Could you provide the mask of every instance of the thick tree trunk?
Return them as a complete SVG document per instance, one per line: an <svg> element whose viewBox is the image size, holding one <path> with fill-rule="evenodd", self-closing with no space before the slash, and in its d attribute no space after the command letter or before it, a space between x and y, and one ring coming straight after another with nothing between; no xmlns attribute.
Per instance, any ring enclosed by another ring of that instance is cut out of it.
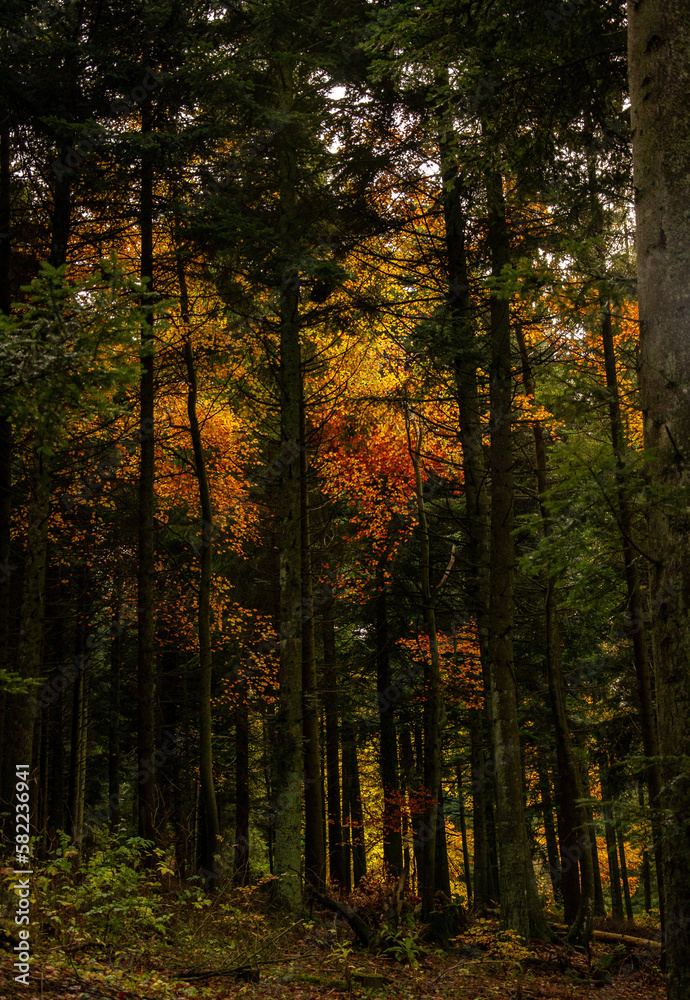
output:
<svg viewBox="0 0 690 1000"><path fill-rule="evenodd" d="M301 911L302 803L303 756L302 747L302 638L300 409L301 399L299 273L289 254L299 241L297 194L298 172L295 154L289 145L289 135L286 140L278 155L278 176L281 222L281 245L286 248L286 264L279 287L279 334L280 356L279 387L281 430L281 466L278 484L279 556L279 631L280 635L279 706L275 722L273 785L280 793L275 816L275 867L279 880L275 883L274 903L294 913ZM294 95L293 70L290 58L285 57L274 68L277 90L277 109L286 118L293 113Z"/></svg>
<svg viewBox="0 0 690 1000"><path fill-rule="evenodd" d="M156 795L154 766L155 694L154 617L155 561L154 530L155 478L154 405L154 341L153 316L151 312L141 327L140 346L139 422L140 442L138 533L137 615L137 766L139 775L138 786L138 835L148 841L155 840L155 809ZM152 154L145 151L142 155L140 220L141 242L141 279L146 282L147 292L153 291L153 194L154 174ZM150 110L145 103L142 107L141 132L145 135L151 132ZM146 864L153 865L153 855L145 854Z"/></svg>
<svg viewBox="0 0 690 1000"><path fill-rule="evenodd" d="M501 927L514 931L526 941L530 936L530 881L534 881L527 841L524 816L517 707L517 688L513 650L513 622L514 586L513 504L512 381L509 307L506 299L493 292L490 296L490 335L491 357L490 373L491 439L490 459L491 477L491 534L489 632L490 707L495 764L497 805L496 825L500 862ZM492 170L487 179L487 195L492 274L497 279L510 261L509 244L501 176Z"/></svg>
<svg viewBox="0 0 690 1000"><path fill-rule="evenodd" d="M344 886L345 882L342 842L340 776L339 765L340 731L338 685L334 619L332 601L324 606L322 619L324 662L324 688L322 695L325 710L326 744L327 801L329 872L331 881L337 885Z"/></svg>
<svg viewBox="0 0 690 1000"><path fill-rule="evenodd" d="M678 761L690 759L690 516L688 510L690 419L690 235L686 210L690 201L690 174L687 168L690 139L690 111L687 94L687 54L690 48L690 17L687 5L679 0L644 0L629 3L629 67L637 228L637 254L641 360L640 375L645 447L650 450L649 475L656 492L650 519L650 551L655 561L652 601L658 656L655 661L657 706L663 770L662 805L664 809L663 844L665 931L670 1000L685 1000L690 994L690 769Z"/></svg>

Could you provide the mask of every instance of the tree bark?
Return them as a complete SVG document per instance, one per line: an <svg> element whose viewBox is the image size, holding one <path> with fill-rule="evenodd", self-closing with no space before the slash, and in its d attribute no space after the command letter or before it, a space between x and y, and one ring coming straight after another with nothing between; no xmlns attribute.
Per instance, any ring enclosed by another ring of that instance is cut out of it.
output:
<svg viewBox="0 0 690 1000"><path fill-rule="evenodd" d="M600 768L600 775L603 803L603 813L609 872L612 909L612 917L623 920L623 901L618 860L617 843L611 799L611 790L608 778L608 765L602 764Z"/></svg>
<svg viewBox="0 0 690 1000"><path fill-rule="evenodd" d="M149 312L142 326L140 337L140 366L139 403L140 461L139 478L137 604L137 764L139 776L138 785L138 835L148 841L155 841L155 817L156 785L154 767L155 695L154 617L155 559L154 530L155 486L154 396L154 344L153 313ZM151 151L142 153L141 172L141 201L140 210L141 256L140 274L148 292L153 291L153 199L154 169ZM150 109L144 103L142 107L141 130L143 135L151 134L152 126ZM148 866L153 866L153 855L145 851L144 860Z"/></svg>
<svg viewBox="0 0 690 1000"><path fill-rule="evenodd" d="M213 770L211 693L212 689L211 596L213 569L213 509L207 468L197 410L198 387L196 370L189 330L189 309L187 285L182 259L178 252L177 260L182 318L187 330L184 343L184 354L188 385L187 411L194 458L194 467L199 494L201 521L201 534L199 556L200 567L197 614L197 638L199 650L198 688L200 805L204 816L203 826L204 836L199 846L199 863L204 873L204 881L208 889L214 889L218 878L218 859L220 852L220 828Z"/></svg>
<svg viewBox="0 0 690 1000"><path fill-rule="evenodd" d="M456 768L456 772L458 795L458 811L461 834L464 873L467 897L467 905L469 909L472 905L472 884L466 825L466 817L463 790L462 781L462 770L461 765L458 761Z"/></svg>
<svg viewBox="0 0 690 1000"><path fill-rule="evenodd" d="M441 781L441 733L443 722L443 711L440 678L440 661L430 574L430 551L429 532L424 501L421 471L421 453L423 434L421 424L413 428L410 424L408 413L408 436L410 440L410 453L414 468L420 544L421 596L426 631L429 644L429 653L424 662L424 787L427 803L423 822L421 828L424 836L421 877L422 919L427 920L434 907L437 845L440 822L438 795Z"/></svg>
<svg viewBox="0 0 690 1000"><path fill-rule="evenodd" d="M588 821L580 768L575 754L567 716L565 680L562 665L562 647L557 615L557 586L551 566L547 565L544 580L544 603L546 642L546 669L548 689L556 739L561 797L561 816L565 834L567 858L562 858L563 894L566 921L571 924L569 940L583 947L591 938L595 889ZM548 483L546 444L540 420L532 420L532 428L535 452L535 471L542 530L546 538L550 537L552 524L547 504ZM522 366L524 388L527 396L533 399L535 395L535 381L530 358L522 332L519 328L516 334Z"/></svg>
<svg viewBox="0 0 690 1000"><path fill-rule="evenodd" d="M379 760L384 799L383 828L383 853L384 863L393 877L399 878L403 868L399 794L400 790L398 759L398 746L395 715L395 700L390 697L392 676L390 667L387 598L383 559L377 566L375 606L375 648L377 680L377 697L380 727Z"/></svg>
<svg viewBox="0 0 690 1000"><path fill-rule="evenodd" d="M302 376L300 408L300 478L301 580L302 680L302 712L304 771L305 854L305 877L312 887L320 890L325 886L326 860L324 846L323 803L321 777L321 756L319 726L319 710L314 633L314 613L312 579L310 521L308 486L309 463L307 450L306 417L304 406Z"/></svg>
<svg viewBox="0 0 690 1000"><path fill-rule="evenodd" d="M690 18L687 5L679 0L645 0L629 3L629 68L637 229L637 258L640 329L640 381L645 446L652 458L646 467L657 498L650 515L650 548L654 561L653 605L658 656L655 665L660 749L663 761L663 858L669 1000L685 1000L690 994L690 770L678 761L690 759L690 521L688 500L690 421L690 231L687 224L687 207L690 202L690 177L687 166L690 143L690 110L687 97L687 53L690 48Z"/></svg>
<svg viewBox="0 0 690 1000"><path fill-rule="evenodd" d="M238 703L234 710L235 724L235 806L236 810L235 825L234 869L233 880L235 885L242 886L249 884L250 847L249 843L250 797L249 783L250 775L249 752L249 710L247 684L244 680L240 685L237 693Z"/></svg>
<svg viewBox="0 0 690 1000"><path fill-rule="evenodd" d="M119 590L119 582L115 582L116 592L112 623L112 633L110 651L109 702L108 729L108 782L110 827L116 832L120 823L120 736L119 716L121 653L122 648L121 637L121 598Z"/></svg>
<svg viewBox="0 0 690 1000"><path fill-rule="evenodd" d="M554 899L557 906L563 906L562 872L558 850L558 843L554 821L553 802L551 793L550 770L542 755L540 755L538 774L547 852L547 858Z"/></svg>
<svg viewBox="0 0 690 1000"><path fill-rule="evenodd" d="M630 891L623 833L619 826L616 832L621 876L626 914L628 921L633 921L633 914Z"/></svg>
<svg viewBox="0 0 690 1000"><path fill-rule="evenodd" d="M301 399L299 272L289 255L299 238L297 195L298 172L295 155L287 137L278 154L278 177L281 224L281 244L287 249L286 266L280 281L278 306L280 355L279 387L281 430L281 464L278 486L279 554L279 631L280 635L279 704L275 725L273 777L274 787L281 790L275 817L275 868L279 879L274 885L274 902L281 908L297 914L301 909L301 816L303 764L302 737L302 639L300 407ZM278 112L286 118L292 114L294 102L293 65L286 56L275 67Z"/></svg>
<svg viewBox="0 0 690 1000"><path fill-rule="evenodd" d="M490 459L491 481L491 533L489 631L490 706L496 777L497 812L496 825L500 862L501 927L515 931L525 941L530 937L529 881L534 878L528 849L524 817L517 706L517 688L513 650L514 572L513 511L512 379L509 306L507 299L492 291L490 295L490 339L491 355L490 374L491 440ZM501 175L492 170L487 178L488 221L492 276L497 279L510 261L510 253Z"/></svg>
<svg viewBox="0 0 690 1000"><path fill-rule="evenodd" d="M332 601L323 607L322 618L324 661L324 688L322 695L325 712L326 740L327 801L329 872L331 881L340 886L345 886L345 878L342 843L341 803L339 760L340 734L338 686L334 619Z"/></svg>

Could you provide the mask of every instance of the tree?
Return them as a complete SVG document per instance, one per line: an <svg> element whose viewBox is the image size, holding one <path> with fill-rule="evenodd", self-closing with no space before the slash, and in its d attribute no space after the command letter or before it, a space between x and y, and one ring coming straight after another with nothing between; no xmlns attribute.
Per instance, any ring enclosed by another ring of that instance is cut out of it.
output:
<svg viewBox="0 0 690 1000"><path fill-rule="evenodd" d="M640 380L645 446L649 451L648 475L654 498L649 530L654 561L652 600L656 651L655 670L664 785L661 798L665 811L663 848L667 920L666 939L670 999L679 1000L690 995L690 772L686 766L690 753L690 626L688 616L690 597L687 568L690 563L687 444L690 439L690 331L687 326L690 302L690 237L685 220L690 191L687 163L690 146L690 118L685 87L690 28L687 8L674 0L650 0L629 6L629 69L633 147L640 334Z"/></svg>

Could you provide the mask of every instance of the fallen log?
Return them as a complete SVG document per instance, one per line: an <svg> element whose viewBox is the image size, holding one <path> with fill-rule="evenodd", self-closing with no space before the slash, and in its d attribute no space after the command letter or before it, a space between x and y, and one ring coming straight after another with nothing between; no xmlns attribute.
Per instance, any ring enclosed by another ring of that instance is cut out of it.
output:
<svg viewBox="0 0 690 1000"><path fill-rule="evenodd" d="M640 938L624 934L593 929L592 934L592 939L597 940L606 941L614 943L623 943L638 947L647 947L653 949L661 950L662 946L660 942L650 939L644 938ZM568 925L554 923L550 925L554 930L566 932L569 930Z"/></svg>
<svg viewBox="0 0 690 1000"><path fill-rule="evenodd" d="M339 914L345 919L353 930L359 941L366 946L369 946L373 933L357 912L347 905L340 902L319 892L312 887L310 890L312 897L323 906L330 910Z"/></svg>

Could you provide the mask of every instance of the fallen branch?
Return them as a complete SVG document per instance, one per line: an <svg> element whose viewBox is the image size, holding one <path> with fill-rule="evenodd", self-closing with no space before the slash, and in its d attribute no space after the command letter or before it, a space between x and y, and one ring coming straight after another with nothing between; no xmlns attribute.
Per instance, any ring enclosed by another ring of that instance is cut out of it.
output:
<svg viewBox="0 0 690 1000"><path fill-rule="evenodd" d="M314 899L326 908L343 916L353 930L359 941L364 945L369 946L372 936L372 932L360 916L352 908L318 892L312 887L310 891Z"/></svg>
<svg viewBox="0 0 690 1000"><path fill-rule="evenodd" d="M594 929L592 932L592 939L618 943L623 943L638 947L646 947L661 950L662 946L660 942L650 939L636 937L624 934ZM567 932L569 928L567 924L550 924L554 930Z"/></svg>

